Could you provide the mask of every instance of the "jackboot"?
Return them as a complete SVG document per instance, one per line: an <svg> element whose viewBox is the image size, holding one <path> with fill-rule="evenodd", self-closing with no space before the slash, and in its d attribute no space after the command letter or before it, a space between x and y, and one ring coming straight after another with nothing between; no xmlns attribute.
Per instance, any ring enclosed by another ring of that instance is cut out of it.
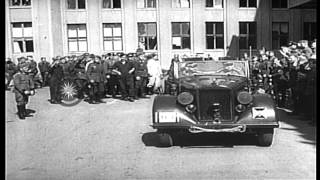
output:
<svg viewBox="0 0 320 180"><path fill-rule="evenodd" d="M33 115L31 115L31 114L27 112L26 107L26 105L21 105L22 107L24 117L33 117Z"/></svg>
<svg viewBox="0 0 320 180"><path fill-rule="evenodd" d="M17 105L18 114L17 112L19 119L24 120L25 118L23 113L23 109L21 108L24 108L20 105Z"/></svg>

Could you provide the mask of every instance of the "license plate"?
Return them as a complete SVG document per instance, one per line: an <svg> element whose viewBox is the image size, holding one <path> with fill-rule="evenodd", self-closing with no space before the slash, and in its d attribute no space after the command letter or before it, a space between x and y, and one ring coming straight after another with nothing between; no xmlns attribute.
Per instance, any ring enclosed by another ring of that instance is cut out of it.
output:
<svg viewBox="0 0 320 180"><path fill-rule="evenodd" d="M159 112L159 120L160 124L162 121L162 123L167 122L176 122L177 117L177 113L175 112Z"/></svg>

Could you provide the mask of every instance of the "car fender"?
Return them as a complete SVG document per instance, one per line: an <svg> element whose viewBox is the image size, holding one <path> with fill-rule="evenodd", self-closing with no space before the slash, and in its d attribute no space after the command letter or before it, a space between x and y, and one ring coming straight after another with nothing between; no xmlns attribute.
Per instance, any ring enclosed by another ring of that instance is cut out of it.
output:
<svg viewBox="0 0 320 180"><path fill-rule="evenodd" d="M191 124L196 124L195 119L193 116L185 111L184 107L179 105L176 100L176 96L166 95L160 95L156 96L153 102L152 112L152 116L153 124L159 123L157 122L156 121L156 116L157 116L156 112L176 112L177 114L177 123L182 126L187 126Z"/></svg>
<svg viewBox="0 0 320 180"><path fill-rule="evenodd" d="M278 124L278 115L274 101L270 95L268 94L254 94L253 97L253 101L251 106L244 112L240 115L238 119L238 123L245 124L257 124L261 125L266 124L266 125L271 124ZM263 119L257 119L253 118L253 108L255 108L256 107L262 107L264 108L263 113L265 118Z"/></svg>

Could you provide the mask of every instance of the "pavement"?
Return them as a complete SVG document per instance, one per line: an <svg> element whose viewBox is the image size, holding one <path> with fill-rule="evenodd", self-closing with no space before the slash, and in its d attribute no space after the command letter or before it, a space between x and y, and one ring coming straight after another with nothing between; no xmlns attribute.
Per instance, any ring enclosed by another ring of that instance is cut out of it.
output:
<svg viewBox="0 0 320 180"><path fill-rule="evenodd" d="M6 180L18 180L22 179L39 180L47 179L54 180L85 180L106 179L110 180L125 179L206 179L210 180L231 179L316 179L316 127L309 124L298 116L288 116L285 112L280 110L281 123L279 128L275 129L274 141L271 147L259 147L255 145L255 138L249 135L235 134L202 134L191 136L186 135L175 140L175 146L168 148L160 148L155 141L155 130L150 127L151 121L151 109L154 96L133 102L128 102L110 98L104 99L107 104L89 104L83 101L75 106L69 107L49 103L49 89L45 87L37 90L36 96L31 97L27 108L36 111L34 117L30 117L23 121L19 120L16 114L16 109L13 92L6 91Z"/></svg>

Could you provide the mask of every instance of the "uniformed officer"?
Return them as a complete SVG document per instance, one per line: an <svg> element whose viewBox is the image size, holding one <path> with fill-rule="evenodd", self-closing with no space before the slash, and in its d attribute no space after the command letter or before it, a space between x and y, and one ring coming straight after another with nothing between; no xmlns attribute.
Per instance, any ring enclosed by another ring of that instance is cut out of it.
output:
<svg viewBox="0 0 320 180"><path fill-rule="evenodd" d="M147 65L148 72L150 76L149 79L149 83L148 81L147 87L152 88L153 90L153 92L162 93L162 83L161 81L163 77L162 76L162 71L160 63L157 55L156 54L152 54L151 58L148 60Z"/></svg>
<svg viewBox="0 0 320 180"><path fill-rule="evenodd" d="M141 98L145 98L146 96L145 89L147 84L148 76L147 62L144 56L142 54L138 57L134 56L135 68L135 96L137 99L140 95Z"/></svg>
<svg viewBox="0 0 320 180"><path fill-rule="evenodd" d="M38 72L37 66L37 62L32 58L34 57L30 55L28 56L27 57L27 61L29 64L29 70L30 75L34 82L36 87L41 87L42 81L43 80L39 77L41 76L37 76Z"/></svg>
<svg viewBox="0 0 320 180"><path fill-rule="evenodd" d="M45 57L41 57L41 61L38 65L38 69L39 68L43 81L42 79L42 87L47 86L48 84L48 73L50 64L48 61L47 62Z"/></svg>
<svg viewBox="0 0 320 180"><path fill-rule="evenodd" d="M84 97L86 93L88 80L87 79L87 78L85 70L86 63L85 61L85 57L81 55L75 63L75 68L74 68L76 75L75 80L75 84L76 82L78 92L77 95L79 99L85 98Z"/></svg>
<svg viewBox="0 0 320 180"><path fill-rule="evenodd" d="M101 57L99 56L95 56L94 61L88 65L86 74L87 74L88 79L90 87L89 92L89 103L91 104L102 103L106 103L100 99L103 97L104 90L105 74L103 66L101 62Z"/></svg>
<svg viewBox="0 0 320 180"><path fill-rule="evenodd" d="M126 55L122 55L121 58L121 60L115 63L113 67L113 72L117 73L120 76L119 81L120 86L121 90L121 95L122 95L121 99L123 100L127 100L131 102L135 101L134 100L134 80L133 73L135 69L133 64L129 62Z"/></svg>
<svg viewBox="0 0 320 180"><path fill-rule="evenodd" d="M15 94L15 99L17 104L18 114L19 119L25 119L25 117L29 117L32 115L28 114L28 113L26 109L26 105L28 102L29 95L30 96L35 94L34 88L34 83L31 77L28 73L29 69L29 64L27 63L21 63L19 67L20 68L18 73L15 74L13 78L14 83L14 87L13 91Z"/></svg>
<svg viewBox="0 0 320 180"><path fill-rule="evenodd" d="M50 76L49 80L50 92L50 102L53 104L60 104L61 102L61 94L60 89L63 81L64 75L63 69L61 65L60 64L60 58L59 56L55 58L53 58L53 62L50 66L48 71Z"/></svg>
<svg viewBox="0 0 320 180"><path fill-rule="evenodd" d="M107 76L108 81L107 84L108 93L112 95L113 98L115 98L117 94L119 94L120 85L119 82L119 77L120 77L117 73L113 71L114 64L119 61L120 61L119 54L115 53L111 53L113 54L108 54L109 57L107 61L108 65Z"/></svg>

